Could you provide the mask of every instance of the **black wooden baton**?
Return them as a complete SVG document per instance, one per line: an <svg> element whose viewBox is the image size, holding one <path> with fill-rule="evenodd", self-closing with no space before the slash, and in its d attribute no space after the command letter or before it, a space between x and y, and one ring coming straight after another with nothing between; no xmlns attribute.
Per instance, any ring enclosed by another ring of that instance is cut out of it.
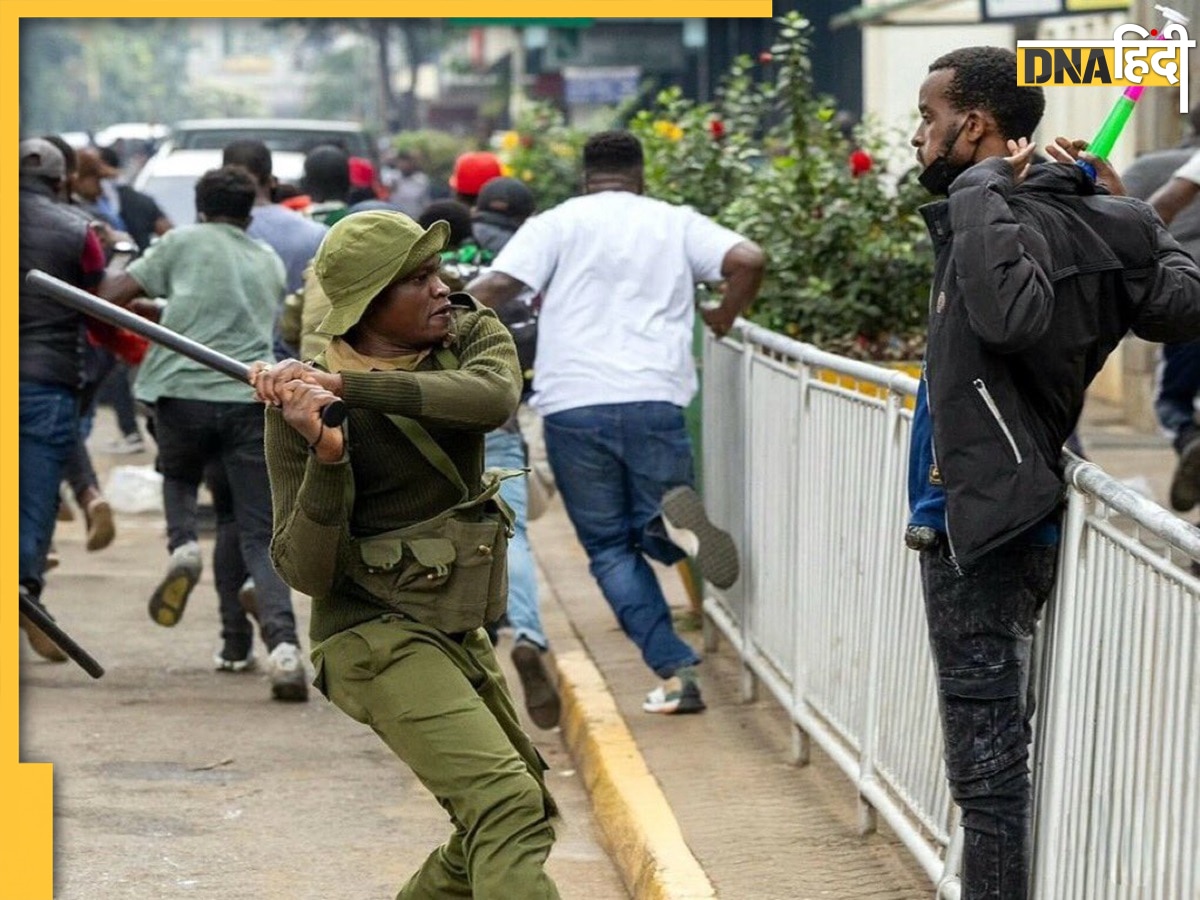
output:
<svg viewBox="0 0 1200 900"><path fill-rule="evenodd" d="M20 592L19 607L21 614L40 630L70 658L94 678L98 679L105 674L103 667L65 632L57 624L22 588Z"/></svg>
<svg viewBox="0 0 1200 900"><path fill-rule="evenodd" d="M250 383L250 367L224 354L67 283L34 268L27 273L25 281L62 304L88 316L135 333L149 340L229 377L246 383ZM322 422L329 427L339 427L346 418L346 406L342 400L334 400L321 410Z"/></svg>

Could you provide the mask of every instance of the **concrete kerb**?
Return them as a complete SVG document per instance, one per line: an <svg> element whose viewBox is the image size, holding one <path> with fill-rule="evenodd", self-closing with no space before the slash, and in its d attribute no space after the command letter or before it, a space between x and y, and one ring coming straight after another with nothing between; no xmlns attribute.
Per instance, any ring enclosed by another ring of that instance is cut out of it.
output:
<svg viewBox="0 0 1200 900"><path fill-rule="evenodd" d="M638 900L703 900L717 897L713 886L685 842L680 827L658 783L645 762L598 669L583 649L564 649L553 654L563 706L561 727L564 739L582 775L606 845L632 896Z"/></svg>

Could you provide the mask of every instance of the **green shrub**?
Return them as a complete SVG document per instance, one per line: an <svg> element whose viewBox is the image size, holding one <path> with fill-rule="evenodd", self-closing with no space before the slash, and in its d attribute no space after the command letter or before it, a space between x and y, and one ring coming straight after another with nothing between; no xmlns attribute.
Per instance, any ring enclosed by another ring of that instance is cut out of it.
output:
<svg viewBox="0 0 1200 900"><path fill-rule="evenodd" d="M498 153L510 175L525 182L533 193L538 209L545 210L580 193L580 162L582 147L588 135L583 131L567 125L560 111L549 103L531 102L518 116L513 129L501 135Z"/></svg>
<svg viewBox="0 0 1200 900"><path fill-rule="evenodd" d="M852 144L843 131L833 99L815 94L811 75L810 24L794 12L783 18L778 42L757 60L741 57L729 72L714 104L699 104L682 97L676 88L661 92L653 108L635 114L631 126L647 148L647 193L667 200L689 204L757 242L768 254L768 268L760 296L747 317L760 324L841 354L872 359L913 358L921 353L932 258L917 207L929 197L908 173L891 173L881 164L887 144L902 139L870 124L856 128Z"/></svg>

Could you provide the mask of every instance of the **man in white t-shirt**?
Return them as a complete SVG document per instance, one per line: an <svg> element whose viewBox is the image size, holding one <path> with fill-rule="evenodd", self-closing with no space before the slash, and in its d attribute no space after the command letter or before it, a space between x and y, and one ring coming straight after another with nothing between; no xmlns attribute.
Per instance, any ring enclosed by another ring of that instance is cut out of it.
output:
<svg viewBox="0 0 1200 900"><path fill-rule="evenodd" d="M1194 409L1196 397L1200 392L1200 341L1163 344L1161 364L1158 371L1155 411L1163 427L1171 433L1178 460L1170 487L1169 498L1171 506L1179 512L1187 512L1200 503L1200 429L1196 425ZM1200 150L1196 150L1148 200L1184 248L1196 257L1195 240L1181 230L1194 228L1195 207L1200 205Z"/></svg>
<svg viewBox="0 0 1200 900"><path fill-rule="evenodd" d="M639 646L644 660L663 682L648 695L642 709L659 714L698 712L705 708L695 676L698 654L676 634L663 592L646 557L671 565L690 553L709 582L725 588L738 578L737 551L730 536L710 523L695 491L692 452L682 413L698 387L692 354L696 282L724 281L722 303L700 313L715 335L724 335L757 293L766 261L760 247L692 210L643 196L643 151L636 137L622 130L593 134L583 149L584 193L526 222L493 261L491 270L468 285L468 290L488 306L499 307L527 288L542 293L532 405L544 416L546 450L570 518L589 557L591 571L626 634Z"/></svg>

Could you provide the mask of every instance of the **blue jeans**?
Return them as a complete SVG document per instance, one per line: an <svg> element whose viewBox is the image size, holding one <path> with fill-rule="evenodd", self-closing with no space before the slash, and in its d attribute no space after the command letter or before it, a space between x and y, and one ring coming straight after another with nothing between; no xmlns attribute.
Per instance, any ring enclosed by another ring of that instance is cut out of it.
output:
<svg viewBox="0 0 1200 900"><path fill-rule="evenodd" d="M74 452L78 439L78 397L75 391L65 386L19 381L19 578L35 598L40 596L45 558L54 530L59 502L59 487L67 461Z"/></svg>
<svg viewBox="0 0 1200 900"><path fill-rule="evenodd" d="M698 664L699 656L676 634L666 599L646 556L671 566L685 555L666 535L661 519L660 499L670 488L693 483L693 460L682 409L664 401L581 407L553 414L543 419L547 454L560 492L579 539L589 557L591 571L624 632L637 644L647 665L662 678L670 677L678 668Z"/></svg>
<svg viewBox="0 0 1200 900"><path fill-rule="evenodd" d="M260 633L269 650L283 641L299 645L290 591L273 567L269 552L272 530L272 505L263 447L264 415L261 404L162 398L155 404L155 424L159 466L164 478L163 491L169 550L196 539L196 498L199 485L213 462L219 460L229 483L227 496L220 485L214 495L232 507L233 531L227 518L217 529L221 546L214 555L214 578L222 598L223 624L226 636L237 626L226 617L236 600L236 592L247 572L254 578ZM237 555L224 545L234 539L241 552L241 565L234 570Z"/></svg>
<svg viewBox="0 0 1200 900"><path fill-rule="evenodd" d="M1162 362L1159 372L1158 387L1155 403L1156 414L1163 427L1173 434L1177 452L1182 450L1182 446L1194 431L1194 404L1196 396L1200 391L1200 341L1164 345L1162 349Z"/></svg>
<svg viewBox="0 0 1200 900"><path fill-rule="evenodd" d="M952 795L961 809L965 837L961 900L1026 900L1030 873L1031 782L1028 758L1034 705L1031 684L1031 653L1033 634L1040 612L1054 588L1058 548L1008 542L958 573L943 543L921 553L920 561L930 641L938 687L947 773Z"/></svg>
<svg viewBox="0 0 1200 900"><path fill-rule="evenodd" d="M500 489L501 498L512 508L515 515L514 534L509 542L507 553L509 587L507 615L514 632L514 640L524 639L544 650L549 646L541 625L535 565L529 543L527 529L528 488L526 478L510 478L503 482ZM488 468L523 468L527 464L524 443L521 434L497 430L486 435L485 464Z"/></svg>

